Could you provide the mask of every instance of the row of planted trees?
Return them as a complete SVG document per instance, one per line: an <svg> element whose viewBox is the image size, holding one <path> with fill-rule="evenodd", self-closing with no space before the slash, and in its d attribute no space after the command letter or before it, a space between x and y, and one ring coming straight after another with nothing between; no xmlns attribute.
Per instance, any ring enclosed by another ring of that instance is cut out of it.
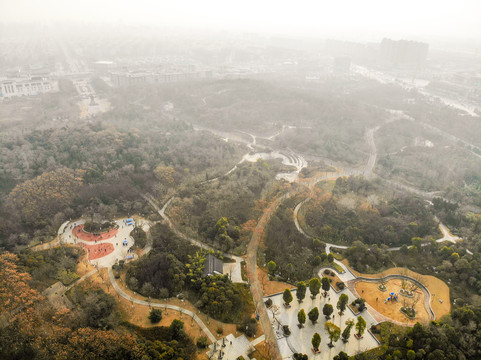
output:
<svg viewBox="0 0 481 360"><path fill-rule="evenodd" d="M333 347L335 342L336 342L342 337L342 342L348 342L351 332L351 331L354 326L357 332L355 335L359 340L362 336L366 328L366 321L360 316L359 316L356 323L353 319L348 319L345 323L346 327L344 329L341 334L341 328L329 321L324 324L324 327L328 334L330 340L329 347ZM321 341L321 337L318 333L314 333L313 337L311 342L313 347L312 350L316 353L320 351L319 348Z"/></svg>
<svg viewBox="0 0 481 360"><path fill-rule="evenodd" d="M360 340L366 328L366 322L362 316L358 316L356 324L353 319L348 319L345 323L346 326L342 332L340 327L329 321L324 324L330 340L329 346L334 347L333 343L338 341L341 337L344 342L348 341L353 327L355 326L357 333L354 335ZM324 292L322 296L326 297L330 287L330 281L327 277L323 277L320 281L317 277L309 280L309 287L311 294L311 298L315 298L319 294L321 287ZM304 300L308 286L302 281L297 283L296 296L300 304ZM341 294L336 306L339 311L339 315L343 315L347 307L349 299L346 294ZM313 307L307 315L312 324L315 324L319 317L319 307ZM334 311L333 305L326 303L321 311L327 320L330 320L331 316ZM292 292L286 288L283 294L283 299L286 307L290 307L290 304L293 300ZM312 339L313 352L319 352L319 346L321 342L321 336L316 332ZM303 308L297 314L299 328L303 328L306 321L306 314Z"/></svg>
<svg viewBox="0 0 481 360"><path fill-rule="evenodd" d="M321 281L317 277L309 280L309 287L311 294L311 298L313 299L319 294L321 287L324 292L322 296L326 297L330 288L330 281L327 277L323 277ZM295 284L297 285L296 296L299 303L302 303L305 297L307 289L307 285L302 281ZM348 303L348 295L342 294L339 299L337 307L343 313ZM293 298L291 291L286 288L283 294L283 299L286 307L290 307L290 303L292 302Z"/></svg>
<svg viewBox="0 0 481 360"><path fill-rule="evenodd" d="M312 300L319 294L321 287L324 292L322 296L326 297L328 292L330 289L330 280L326 277L324 277L320 280L316 277L310 280L308 284L310 291ZM307 283L301 281L296 284L297 289L296 294L299 304L303 301L306 295L307 289ZM283 299L286 305L289 306L293 299L291 291L289 289L285 289L283 296Z"/></svg>

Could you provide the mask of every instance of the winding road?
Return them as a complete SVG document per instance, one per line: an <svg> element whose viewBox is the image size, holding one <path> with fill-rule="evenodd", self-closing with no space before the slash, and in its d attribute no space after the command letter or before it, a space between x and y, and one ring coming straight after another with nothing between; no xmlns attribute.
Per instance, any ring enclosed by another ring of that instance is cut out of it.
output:
<svg viewBox="0 0 481 360"><path fill-rule="evenodd" d="M258 222L256 227L253 232L251 239L247 247L247 254L246 258L247 270L251 291L256 307L257 312L260 317L260 321L267 343L272 345L272 353L270 353L271 359L282 360L282 357L278 345L275 334L270 321L264 302L264 298L261 286L257 274L257 251L259 247L264 229L268 222L272 214L274 214L276 210L282 202L292 196L296 192L290 191L273 201L264 212Z"/></svg>
<svg viewBox="0 0 481 360"><path fill-rule="evenodd" d="M247 273L252 294L264 333L271 350L270 357L276 360L282 359L276 339L264 302L263 292L257 274L257 252L262 239L263 231L270 219L282 202L298 193L299 189L289 191L273 201L264 212L257 224L247 248L246 262L247 266ZM374 172L377 158L377 150L374 135L382 125L366 130L366 139L370 149L368 161L363 169L349 170L338 170L310 180L307 184L311 194L296 205L293 213L295 225L298 231L307 237L312 237L305 232L299 224L298 213L303 204L312 199L312 189L318 182L345 176L358 175L363 175L368 178L376 176ZM161 216L169 225L176 234L189 241L194 245L211 251L216 249L195 239L189 238L175 228L165 211L172 201L171 197L161 209L150 194L144 194L143 197ZM359 279L341 261L333 260L345 271L339 275L341 280L347 283ZM380 178L389 185L421 195L432 199L433 193L425 193L420 190ZM444 225L440 223L440 228L443 233L443 238L437 240L438 242L445 241L454 242L461 239L452 236ZM256 144L256 136L245 132L238 131L251 137L252 141L247 143L245 139L237 137L233 140L244 142L250 151L254 151ZM430 305L430 293L425 288L421 287L425 295L425 306L430 316L435 317ZM228 141L233 135L210 129L197 127L196 130L204 130L209 131L224 138ZM331 248L347 249L349 247L330 243L326 243L326 253L330 253ZM239 163L221 177L228 175L235 171L239 164L247 160L250 154L246 154ZM124 293L119 293L125 298L140 304L149 305L144 301L133 299ZM238 262L242 260L241 258L225 253L224 256L231 258ZM386 123L401 119L401 117L390 118ZM388 248L389 252L401 249L398 247ZM299 158L294 157L293 163L300 164ZM273 140L279 133L264 139ZM169 307L172 305L157 304L158 307ZM215 181L220 177L208 180L208 182ZM292 162L289 154L284 156ZM376 281L371 279L368 281Z"/></svg>

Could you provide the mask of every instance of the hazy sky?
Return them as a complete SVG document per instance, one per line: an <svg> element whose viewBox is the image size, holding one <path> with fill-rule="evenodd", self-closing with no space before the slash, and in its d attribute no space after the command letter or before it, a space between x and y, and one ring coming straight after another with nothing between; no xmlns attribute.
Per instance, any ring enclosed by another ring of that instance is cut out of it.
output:
<svg viewBox="0 0 481 360"><path fill-rule="evenodd" d="M331 0L327 1L323 0L244 0L240 1L220 0L177 0L173 1L157 0L24 0L0 0L0 21L63 20L97 21L152 24L193 28L215 28L229 30L245 30L257 32L292 34L309 34L316 37L338 37L369 40L377 40L383 36L416 38L423 39L437 38L475 40L481 41L481 0Z"/></svg>

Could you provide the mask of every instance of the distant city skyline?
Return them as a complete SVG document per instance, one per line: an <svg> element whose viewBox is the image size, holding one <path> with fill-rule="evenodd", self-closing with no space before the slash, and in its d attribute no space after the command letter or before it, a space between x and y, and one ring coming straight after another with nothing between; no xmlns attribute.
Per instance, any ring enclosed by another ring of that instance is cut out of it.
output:
<svg viewBox="0 0 481 360"><path fill-rule="evenodd" d="M82 1L58 0L24 0L10 1L0 0L0 22L74 21L153 25L161 27L177 27L187 30L201 29L208 30L245 31L322 38L334 37L347 40L378 41L384 37L403 38L425 41L458 41L470 42L481 46L481 0L444 1L426 0L421 1L407 0L400 2L381 0L369 0L365 1L349 0L334 2L307 0L296 3L282 0L267 0L263 1L245 0L241 2L214 0L197 1L191 0L164 1L130 0L86 0Z"/></svg>

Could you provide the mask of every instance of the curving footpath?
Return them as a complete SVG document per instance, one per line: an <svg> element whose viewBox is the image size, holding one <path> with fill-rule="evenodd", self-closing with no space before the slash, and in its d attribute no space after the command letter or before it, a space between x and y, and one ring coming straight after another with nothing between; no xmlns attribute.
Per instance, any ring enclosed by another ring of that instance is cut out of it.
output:
<svg viewBox="0 0 481 360"><path fill-rule="evenodd" d="M166 209L170 204L173 199L173 196L166 202L162 208L161 208L156 204L155 200L151 194L148 193L141 196L158 212L162 219L166 221L169 227L180 237L188 241L195 246L207 250L211 250L216 252L221 251L213 247L198 240L188 237L178 230L177 230L172 222L169 218L165 213ZM235 261L235 266L237 274L235 278L238 278L236 282L244 283L241 276L241 266L242 258L238 256L233 255L229 253L222 252L222 255L226 258L228 258Z"/></svg>
<svg viewBox="0 0 481 360"><path fill-rule="evenodd" d="M184 308L179 307L174 305L166 304L153 303L142 300L137 299L132 297L123 291L118 285L115 279L112 268L109 268L109 277L113 287L120 296L127 300L140 305L148 306L153 307L170 309L178 311L191 317L200 327L207 336L211 342L215 342L216 340L215 336L214 336L203 322L196 314L189 310Z"/></svg>

